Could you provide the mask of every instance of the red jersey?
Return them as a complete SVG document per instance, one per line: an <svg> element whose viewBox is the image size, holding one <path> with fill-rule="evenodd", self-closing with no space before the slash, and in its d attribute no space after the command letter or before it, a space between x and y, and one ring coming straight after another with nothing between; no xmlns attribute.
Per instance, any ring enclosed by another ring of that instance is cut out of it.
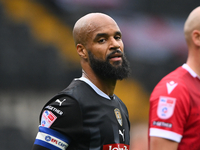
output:
<svg viewBox="0 0 200 150"><path fill-rule="evenodd" d="M184 65L178 68L166 76L157 84L152 93L150 97L150 102L149 125L149 136L154 136L169 139L175 141L179 143L178 150L200 150L200 90L200 79L197 75L188 65L184 64Z"/></svg>

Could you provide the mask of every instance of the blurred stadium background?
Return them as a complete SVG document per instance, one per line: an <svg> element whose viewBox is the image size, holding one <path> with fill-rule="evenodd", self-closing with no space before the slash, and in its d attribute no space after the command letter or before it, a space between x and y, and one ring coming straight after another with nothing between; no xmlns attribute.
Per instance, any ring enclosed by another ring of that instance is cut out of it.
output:
<svg viewBox="0 0 200 150"><path fill-rule="evenodd" d="M27 150L31 148L38 129L39 120L38 116L43 105L47 101L55 94L67 86L74 77L81 77L81 72L78 55L77 56L72 37L72 28L76 20L87 13L92 12L102 12L107 14L114 18L122 30L126 54L131 63L132 73L130 78L124 81L118 82L115 92L126 104L129 110L131 125L131 150L147 150L148 104L149 95L158 81L165 75L186 61L187 51L183 33L183 28L184 22L190 11L199 5L200 2L196 0L191 1L173 0L108 0L0 0L0 114L1 118L0 127L0 150Z"/></svg>

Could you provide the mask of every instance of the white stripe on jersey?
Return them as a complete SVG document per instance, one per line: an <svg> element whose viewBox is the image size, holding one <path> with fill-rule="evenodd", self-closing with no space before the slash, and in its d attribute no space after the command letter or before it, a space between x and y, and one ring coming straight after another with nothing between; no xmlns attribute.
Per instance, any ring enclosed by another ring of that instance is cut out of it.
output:
<svg viewBox="0 0 200 150"><path fill-rule="evenodd" d="M65 142L53 136L42 132L38 132L37 136L36 137L37 140L41 140L42 141L53 145L61 149L62 150L66 150L66 149L68 146L69 145Z"/></svg>
<svg viewBox="0 0 200 150"><path fill-rule="evenodd" d="M183 136L179 134L171 131L160 129L154 128L150 128L150 133L149 134L150 136L154 136L168 139L172 140L179 143L181 141L182 137Z"/></svg>

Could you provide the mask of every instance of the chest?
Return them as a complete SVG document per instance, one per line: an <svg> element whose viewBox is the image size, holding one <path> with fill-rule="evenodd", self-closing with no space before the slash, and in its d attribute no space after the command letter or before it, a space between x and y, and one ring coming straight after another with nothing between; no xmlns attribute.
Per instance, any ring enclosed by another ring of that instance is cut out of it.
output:
<svg viewBox="0 0 200 150"><path fill-rule="evenodd" d="M125 108L117 101L113 100L109 100L98 98L96 98L86 103L82 103L81 106L83 118L83 131L86 137L89 137L90 141L90 144L92 141L94 145L98 143L102 143L99 145L103 145L113 143L129 143L129 124L128 115L126 111L124 110Z"/></svg>
<svg viewBox="0 0 200 150"><path fill-rule="evenodd" d="M200 80L195 81L197 82L190 83L190 87L188 84L189 95L190 105L190 110L187 123L187 127L189 127L189 129L193 130L194 128L194 132L196 130L200 130ZM193 128L190 128L191 127Z"/></svg>

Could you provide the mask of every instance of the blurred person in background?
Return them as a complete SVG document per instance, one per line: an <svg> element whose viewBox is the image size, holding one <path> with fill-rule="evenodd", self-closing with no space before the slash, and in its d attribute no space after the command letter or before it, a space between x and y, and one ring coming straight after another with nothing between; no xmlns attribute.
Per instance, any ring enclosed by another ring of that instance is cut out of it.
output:
<svg viewBox="0 0 200 150"><path fill-rule="evenodd" d="M149 129L149 149L152 150L200 150L200 85L200 7L197 7L190 13L185 23L184 28L184 32L186 40L188 47L188 57L186 63L176 69L163 78L156 86L153 91L150 97Z"/></svg>
<svg viewBox="0 0 200 150"><path fill-rule="evenodd" d="M41 112L40 119L39 131L37 135L32 150L55 150L59 149L64 150L64 149L71 150L86 150L93 149L104 150L120 148L124 150L128 150L130 141L130 126L127 108L123 102L113 93L116 85L117 80L121 80L128 77L129 73L130 73L129 64L125 58L121 32L117 24L110 16L100 13L90 13L79 19L75 24L73 31L73 35L78 55L80 56L80 61L82 69L82 77L73 80L69 86L51 99L50 101L46 103Z"/></svg>

